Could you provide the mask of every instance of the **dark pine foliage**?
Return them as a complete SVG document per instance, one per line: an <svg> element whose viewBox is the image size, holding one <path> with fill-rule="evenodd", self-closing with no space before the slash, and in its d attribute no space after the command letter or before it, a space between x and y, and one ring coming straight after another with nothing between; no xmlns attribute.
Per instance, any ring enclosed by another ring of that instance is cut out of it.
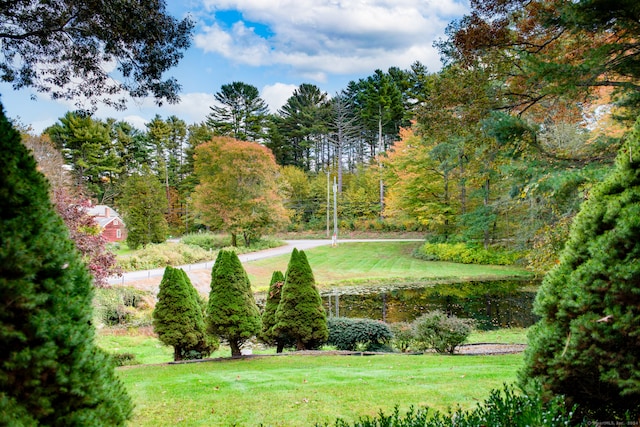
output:
<svg viewBox="0 0 640 427"><path fill-rule="evenodd" d="M228 341L233 357L241 356L241 345L261 331L261 320L248 277L236 253L232 251L220 250L212 270L211 288L207 313L207 326L210 333Z"/></svg>
<svg viewBox="0 0 640 427"><path fill-rule="evenodd" d="M569 404L578 404L581 411L600 420L622 419L627 410L635 420L640 414L640 156L640 120L638 120L617 159L615 169L591 194L576 217L559 264L547 274L537 296L534 309L542 318L530 333L530 345L525 356L526 364L520 378L525 385L540 382L546 395L565 395Z"/></svg>
<svg viewBox="0 0 640 427"><path fill-rule="evenodd" d="M132 404L122 385L115 375L111 358L94 345L95 328L91 325L93 288L91 276L76 249L62 220L55 212L49 198L48 186L43 175L36 171L36 162L20 141L20 136L7 120L0 105L0 151L2 170L0 177L0 291L2 298L0 314L0 425L95 426L123 426L132 413Z"/></svg>
<svg viewBox="0 0 640 427"><path fill-rule="evenodd" d="M154 330L163 343L174 347L174 360L201 358L206 357L217 348L218 343L207 335L202 307L198 298L197 292L183 270L167 266L160 286L157 303L153 312L153 320Z"/></svg>
<svg viewBox="0 0 640 427"><path fill-rule="evenodd" d="M276 312L281 299L282 290L285 280L283 273L280 271L274 271L270 283L264 311L262 315L262 331L259 337L261 341L269 345L275 345L277 353L281 353L286 345L294 345L296 342L289 337L277 334L274 330Z"/></svg>
<svg viewBox="0 0 640 427"><path fill-rule="evenodd" d="M278 334L285 335L295 338L297 350L303 350L317 348L328 339L328 330L326 316L319 293L315 285L315 281L312 270L309 264L305 253L294 248L289 262L282 291L280 303L276 312L276 323L273 329Z"/></svg>

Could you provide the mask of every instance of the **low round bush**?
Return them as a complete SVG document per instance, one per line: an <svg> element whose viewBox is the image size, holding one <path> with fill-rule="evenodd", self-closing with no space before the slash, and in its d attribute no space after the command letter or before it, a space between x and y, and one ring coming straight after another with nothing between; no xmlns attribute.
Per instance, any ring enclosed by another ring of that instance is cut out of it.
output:
<svg viewBox="0 0 640 427"><path fill-rule="evenodd" d="M135 360L136 358L135 354L126 352L128 353L115 353L111 355L114 362L116 366L124 366L135 365L139 363Z"/></svg>
<svg viewBox="0 0 640 427"><path fill-rule="evenodd" d="M360 349L368 351L388 351L389 347L386 344L390 342L393 337L390 327L385 322L368 319L337 317L331 317L327 321L329 332L328 344L333 345L340 350L347 350L354 351Z"/></svg>
<svg viewBox="0 0 640 427"><path fill-rule="evenodd" d="M407 322L397 322L390 325L393 336L392 343L394 348L402 352L408 352L410 348L414 338L413 329L411 324Z"/></svg>
<svg viewBox="0 0 640 427"><path fill-rule="evenodd" d="M424 314L413 322L413 332L415 345L417 349L422 350L434 349L437 353L446 353L453 354L456 347L464 343L472 331L474 323L473 319L462 319L455 316L449 316L445 313L438 310Z"/></svg>

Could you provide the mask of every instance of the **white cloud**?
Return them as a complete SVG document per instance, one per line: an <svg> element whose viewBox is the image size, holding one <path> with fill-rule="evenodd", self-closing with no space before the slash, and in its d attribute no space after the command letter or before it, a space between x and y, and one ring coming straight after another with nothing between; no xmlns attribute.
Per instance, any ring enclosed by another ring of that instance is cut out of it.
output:
<svg viewBox="0 0 640 427"><path fill-rule="evenodd" d="M299 86L281 83L276 83L272 85L267 85L262 88L261 97L269 105L271 113L276 113L287 101L298 87Z"/></svg>
<svg viewBox="0 0 640 427"><path fill-rule="evenodd" d="M218 53L230 61L255 66L277 64L291 66L300 74L322 81L328 72L342 74L368 72L377 68L385 69L391 66L407 67L416 60L420 60L432 71L440 68L439 56L432 46L434 40L444 35L444 29L453 18L462 16L469 8L464 0L285 0L266 2L259 0L204 0L204 5L210 12L232 10L240 12L244 20L267 26L272 34L267 37L260 37L249 24L238 22L226 29L216 23L203 27L203 32L196 36L196 47Z"/></svg>

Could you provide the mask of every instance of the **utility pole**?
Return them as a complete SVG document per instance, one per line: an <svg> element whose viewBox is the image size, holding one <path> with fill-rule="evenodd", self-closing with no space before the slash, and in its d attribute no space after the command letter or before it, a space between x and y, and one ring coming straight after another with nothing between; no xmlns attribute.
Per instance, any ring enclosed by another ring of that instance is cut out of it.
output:
<svg viewBox="0 0 640 427"><path fill-rule="evenodd" d="M328 239L330 236L330 173L328 168L327 171L327 195L326 216L326 235Z"/></svg>
<svg viewBox="0 0 640 427"><path fill-rule="evenodd" d="M332 243L333 246L337 246L338 227L337 216L337 187L336 178L334 177L333 189L334 201L334 232L333 236Z"/></svg>

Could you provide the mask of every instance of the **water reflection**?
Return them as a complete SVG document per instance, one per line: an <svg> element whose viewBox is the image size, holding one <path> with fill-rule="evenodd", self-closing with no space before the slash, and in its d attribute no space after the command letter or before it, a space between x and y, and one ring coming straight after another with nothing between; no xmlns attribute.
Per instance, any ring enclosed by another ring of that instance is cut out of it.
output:
<svg viewBox="0 0 640 427"><path fill-rule="evenodd" d="M537 318L532 312L532 306L539 282L523 281L494 281L490 282L471 282L447 284L436 284L418 288L414 287L408 288L403 287L382 289L353 289L351 294L344 288L324 292L322 296L325 309L329 315L377 319L391 323L404 321L409 323L424 313L438 309L459 317L476 319L478 329L491 329L505 327L527 327L536 322Z"/></svg>

